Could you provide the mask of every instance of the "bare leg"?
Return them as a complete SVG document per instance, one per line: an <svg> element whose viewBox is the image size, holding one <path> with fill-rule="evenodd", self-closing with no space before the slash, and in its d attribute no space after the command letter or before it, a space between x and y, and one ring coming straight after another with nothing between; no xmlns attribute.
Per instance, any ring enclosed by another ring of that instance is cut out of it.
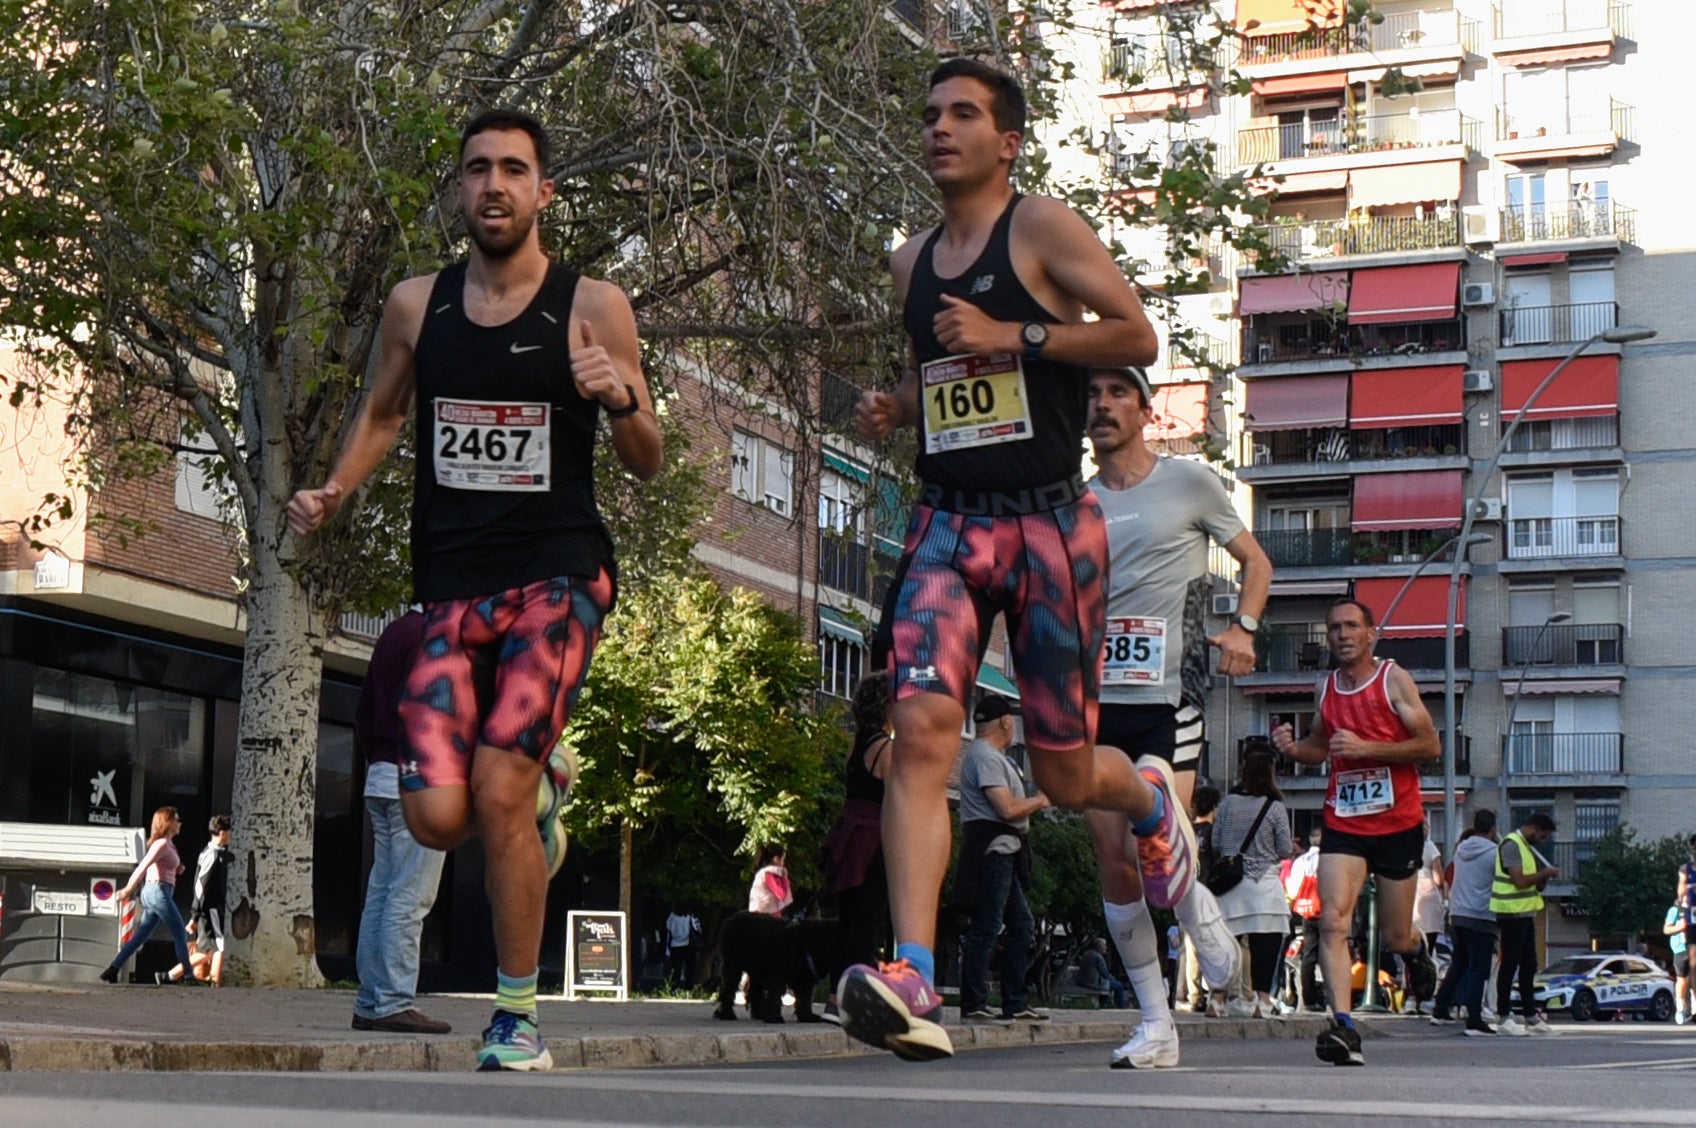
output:
<svg viewBox="0 0 1696 1128"><path fill-rule="evenodd" d="M1412 918L1418 878L1412 877L1396 880L1388 880L1381 876L1377 880L1377 902L1379 926L1384 947L1395 954L1410 954L1420 950L1422 936L1414 927Z"/></svg>
<svg viewBox="0 0 1696 1128"><path fill-rule="evenodd" d="M548 875L535 816L536 800L544 765L511 751L479 746L473 760L471 792L487 858L485 886L491 905L497 961L502 973L515 979L535 975L539 958Z"/></svg>
<svg viewBox="0 0 1696 1128"><path fill-rule="evenodd" d="M1318 879L1322 909L1320 965L1324 973L1325 989L1332 1011L1341 1016L1352 1012L1352 974L1348 940L1357 901L1367 875L1366 859L1345 855L1321 854L1318 863Z"/></svg>
<svg viewBox="0 0 1696 1128"><path fill-rule="evenodd" d="M1134 847L1129 844L1126 820L1122 814L1090 809L1085 815L1095 853L1104 899L1110 903L1129 904L1142 898L1143 894L1140 871L1128 858L1134 856Z"/></svg>
<svg viewBox="0 0 1696 1128"><path fill-rule="evenodd" d="M912 943L934 950L937 907L950 853L952 827L946 800L947 777L957 755L965 711L960 704L941 694L924 693L896 702L891 714L895 731L885 795L882 822L884 856L888 877L892 921L896 943Z"/></svg>
<svg viewBox="0 0 1696 1128"><path fill-rule="evenodd" d="M469 838L475 828L471 784L436 786L419 791L401 790L402 813L410 833L421 845L437 850L453 850ZM530 797L532 820L534 816L535 794Z"/></svg>
<svg viewBox="0 0 1696 1128"><path fill-rule="evenodd" d="M1144 819L1154 812L1155 791L1121 750L1106 746L1085 746L1064 751L1032 750L1031 763L1035 782L1056 806L1071 809L1091 809L1122 812L1134 821Z"/></svg>

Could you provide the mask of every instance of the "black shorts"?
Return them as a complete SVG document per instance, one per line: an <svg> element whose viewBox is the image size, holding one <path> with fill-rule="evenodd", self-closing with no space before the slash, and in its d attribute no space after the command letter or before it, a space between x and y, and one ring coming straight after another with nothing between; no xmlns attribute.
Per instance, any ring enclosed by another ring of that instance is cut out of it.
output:
<svg viewBox="0 0 1696 1128"><path fill-rule="evenodd" d="M1167 762L1177 771L1196 771L1204 741L1204 719L1199 710L1187 702L1175 707L1161 704L1117 704L1104 702L1100 705L1096 743L1119 749L1134 761L1145 755L1153 755Z"/></svg>
<svg viewBox="0 0 1696 1128"><path fill-rule="evenodd" d="M1422 825L1416 825L1403 831L1380 835L1359 835L1336 829L1327 822L1320 843L1321 857L1328 854L1358 857L1366 860L1370 873L1390 880L1412 879L1417 875L1423 854L1425 832Z"/></svg>
<svg viewBox="0 0 1696 1128"><path fill-rule="evenodd" d="M1680 978L1688 977L1690 961L1688 950L1673 954L1673 964L1676 976Z"/></svg>

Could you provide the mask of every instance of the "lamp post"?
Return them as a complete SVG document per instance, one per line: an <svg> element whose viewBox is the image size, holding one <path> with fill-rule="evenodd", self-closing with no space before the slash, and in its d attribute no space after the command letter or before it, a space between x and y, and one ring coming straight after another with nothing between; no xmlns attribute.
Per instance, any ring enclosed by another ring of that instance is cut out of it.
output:
<svg viewBox="0 0 1696 1128"><path fill-rule="evenodd" d="M1394 612L1410 588L1414 580L1418 578L1428 566L1461 539L1461 533L1456 533L1446 540L1428 555L1424 557L1400 587L1379 619L1378 626L1381 633L1387 626ZM1491 542L1495 538L1483 533L1475 533L1468 536L1465 543L1456 550L1458 554L1464 555L1465 551L1472 546Z"/></svg>
<svg viewBox="0 0 1696 1128"><path fill-rule="evenodd" d="M1622 345L1655 337L1656 330L1642 326L1621 326L1593 334L1573 348L1541 381L1517 410L1498 440L1494 455L1478 479L1477 489L1464 507L1462 527L1458 535L1463 542L1471 535L1473 523L1483 495L1512 437L1530 409L1560 374L1587 349L1599 341ZM1444 740L1444 805L1446 833L1452 834L1455 816L1456 690L1456 622L1462 553L1457 552L1450 571L1445 629Z"/></svg>
<svg viewBox="0 0 1696 1128"><path fill-rule="evenodd" d="M1571 613L1556 611L1547 616L1533 637L1529 648L1521 663L1513 697L1507 716L1498 775L1498 818L1501 825L1508 825L1508 777L1510 769L1509 745L1514 740L1513 728L1529 669L1536 656L1538 646L1549 626L1570 621L1572 617Z"/></svg>

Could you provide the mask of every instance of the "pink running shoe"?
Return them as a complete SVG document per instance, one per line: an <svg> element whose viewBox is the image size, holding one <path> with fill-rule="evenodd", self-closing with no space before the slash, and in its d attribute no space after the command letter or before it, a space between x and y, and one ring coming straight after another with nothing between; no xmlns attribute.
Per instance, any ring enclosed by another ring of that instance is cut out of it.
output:
<svg viewBox="0 0 1696 1128"><path fill-rule="evenodd" d="M836 991L843 1030L850 1036L872 1047L889 1050L907 1061L926 1061L954 1055L951 1042L942 1025L942 1002L932 986L905 959L890 963L881 963L875 968L864 964L851 966L841 978Z"/></svg>
<svg viewBox="0 0 1696 1128"><path fill-rule="evenodd" d="M1151 907L1173 908L1188 895L1197 877L1196 868L1197 847L1193 829L1181 803L1176 799L1170 766L1157 756L1147 755L1137 762L1137 770L1164 797L1164 810L1159 826L1149 835L1136 837L1137 859L1146 900Z"/></svg>

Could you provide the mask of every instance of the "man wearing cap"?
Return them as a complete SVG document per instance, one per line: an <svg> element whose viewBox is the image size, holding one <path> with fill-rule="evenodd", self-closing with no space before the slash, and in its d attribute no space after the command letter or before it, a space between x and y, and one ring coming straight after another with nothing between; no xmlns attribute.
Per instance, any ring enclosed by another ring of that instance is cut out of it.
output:
<svg viewBox="0 0 1696 1128"><path fill-rule="evenodd" d="M1097 367L1090 374L1088 429L1099 470L1089 484L1103 508L1108 541L1107 622L1098 742L1120 749L1134 761L1148 755L1170 764L1179 801L1189 804L1203 741L1203 707L1208 689L1209 645L1219 650L1218 672L1227 676L1251 673L1255 665L1253 635L1266 600L1273 568L1235 510L1220 477L1201 462L1157 456L1144 440L1144 429L1153 419L1151 388L1142 369ZM1132 1038L1110 1056L1114 1069L1177 1066L1178 1042L1162 981L1157 932L1149 912L1138 867L1125 857L1123 816L1092 810L1088 816L1103 888L1105 918L1141 1007L1142 1021ZM1198 881L1173 907L1209 983L1218 986L1232 980L1239 948L1208 889ZM1209 542L1220 543L1244 570L1237 614L1224 630L1210 637L1203 628L1212 584L1208 573Z"/></svg>
<svg viewBox="0 0 1696 1128"><path fill-rule="evenodd" d="M1048 1015L1029 1007L1026 977L1035 922L1024 895L1031 864L1027 838L1030 815L1050 804L1040 790L1027 798L1030 788L1008 750L1015 741L1018 704L1003 696L987 693L978 703L973 713L977 736L965 753L960 774L961 849L954 890L955 905L970 913L970 925L962 942L961 1011L964 1022L997 1021L997 1015L988 1008L989 960L998 934L1002 934L1000 1021L1045 1021Z"/></svg>

